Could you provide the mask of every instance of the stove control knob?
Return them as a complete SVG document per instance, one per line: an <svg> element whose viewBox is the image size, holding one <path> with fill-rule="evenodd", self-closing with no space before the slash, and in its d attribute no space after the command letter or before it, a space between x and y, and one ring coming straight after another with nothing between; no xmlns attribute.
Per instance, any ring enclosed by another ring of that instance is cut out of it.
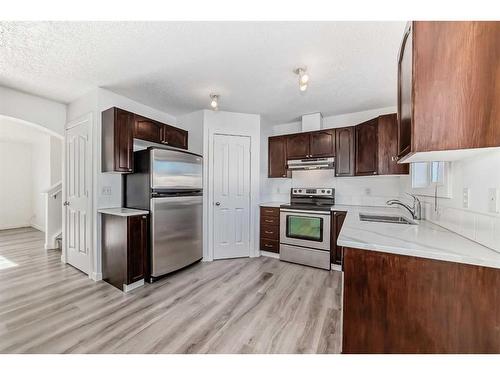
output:
<svg viewBox="0 0 500 375"><path fill-rule="evenodd" d="M325 190L320 191L323 193L325 193Z"/></svg>

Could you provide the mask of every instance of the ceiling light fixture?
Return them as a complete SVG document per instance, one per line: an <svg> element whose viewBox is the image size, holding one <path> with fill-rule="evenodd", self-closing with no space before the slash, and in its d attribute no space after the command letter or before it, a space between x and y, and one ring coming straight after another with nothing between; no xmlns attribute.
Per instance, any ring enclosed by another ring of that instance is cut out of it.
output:
<svg viewBox="0 0 500 375"><path fill-rule="evenodd" d="M218 110L218 103L219 95L215 94L210 94L211 101L210 105L214 111Z"/></svg>
<svg viewBox="0 0 500 375"><path fill-rule="evenodd" d="M299 90L303 92L307 90L308 86L309 79L309 75L306 72L307 67L302 67L304 68L298 68L294 70L294 73L298 75L299 79Z"/></svg>

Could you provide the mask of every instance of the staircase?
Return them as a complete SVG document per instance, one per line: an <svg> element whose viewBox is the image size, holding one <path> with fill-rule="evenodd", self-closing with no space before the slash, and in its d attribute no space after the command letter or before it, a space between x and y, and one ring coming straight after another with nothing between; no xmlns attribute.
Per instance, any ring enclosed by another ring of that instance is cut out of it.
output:
<svg viewBox="0 0 500 375"><path fill-rule="evenodd" d="M57 247L57 249L62 250L62 233L58 235L55 239Z"/></svg>
<svg viewBox="0 0 500 375"><path fill-rule="evenodd" d="M60 182L45 190L45 218L46 216L45 225L45 249L50 249L61 248L61 241L57 240L61 238L62 228L62 183Z"/></svg>

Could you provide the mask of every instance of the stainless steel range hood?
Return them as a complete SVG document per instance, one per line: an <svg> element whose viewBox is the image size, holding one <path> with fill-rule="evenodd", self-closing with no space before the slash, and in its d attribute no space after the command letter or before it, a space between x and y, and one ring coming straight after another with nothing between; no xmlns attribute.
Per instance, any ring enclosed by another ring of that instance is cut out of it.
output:
<svg viewBox="0 0 500 375"><path fill-rule="evenodd" d="M330 157L326 158L312 158L297 160L287 160L287 168L290 170L305 170L328 169L334 169L334 157Z"/></svg>

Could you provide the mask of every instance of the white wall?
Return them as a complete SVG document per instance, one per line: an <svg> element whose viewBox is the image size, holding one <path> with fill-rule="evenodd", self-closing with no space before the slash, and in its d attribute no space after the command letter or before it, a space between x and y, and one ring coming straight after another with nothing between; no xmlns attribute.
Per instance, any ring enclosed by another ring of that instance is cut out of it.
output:
<svg viewBox="0 0 500 375"><path fill-rule="evenodd" d="M57 137L50 136L50 185L52 186L62 181L63 151L62 147L63 145L63 140Z"/></svg>
<svg viewBox="0 0 500 375"><path fill-rule="evenodd" d="M250 246L253 253L251 256L259 256L258 228L260 177L259 173L260 167L260 115L248 114L220 111L203 110L203 122L204 136L203 134L204 150L204 177L208 176L210 172L210 161L208 157L211 146L210 142L214 134L223 134L247 136L251 139L251 169L250 174L251 178L250 199L251 204L250 233ZM213 242L209 228L211 209L210 203L212 190L208 178L204 178L204 260L213 260L213 250L211 246Z"/></svg>
<svg viewBox="0 0 500 375"><path fill-rule="evenodd" d="M50 159L50 136L41 136L38 142L32 144L32 190L31 194L33 214L31 221L32 226L41 231L45 231L45 224L46 220L45 211L45 197L44 192L51 187L51 183L50 179L51 173L50 168L51 164Z"/></svg>
<svg viewBox="0 0 500 375"><path fill-rule="evenodd" d="M177 117L177 126L189 132L188 139L188 151L198 154L203 155L203 132L204 110L199 111L193 112L188 114Z"/></svg>
<svg viewBox="0 0 500 375"><path fill-rule="evenodd" d="M340 204L367 205L385 205L386 200L400 196L400 176L341 177L334 177L334 170L312 171L298 171L292 172L292 178L267 178L268 150L268 136L301 132L301 122L290 123L273 125L263 124L261 135L261 159L260 163L261 169L261 202L273 201L282 202L288 202L291 187L332 187L336 189L336 203ZM397 112L394 106L366 111L326 117L323 120L323 128L335 128L355 125L383 114Z"/></svg>
<svg viewBox="0 0 500 375"><path fill-rule="evenodd" d="M30 225L32 214L32 170L31 166L32 160L31 151L32 147L30 143L26 143L7 141L0 141L0 174L1 178L0 189L0 229L23 227Z"/></svg>
<svg viewBox="0 0 500 375"><path fill-rule="evenodd" d="M30 215L23 215L23 220L14 219L15 215L10 219L6 217L2 218L4 225L11 227L31 225L41 231L45 231L46 215L44 191L52 185L51 176L60 178L62 157L61 145L62 141L59 136L52 136L42 127L0 115L0 139L3 143L3 150L12 149L6 145L24 145L20 149L24 150L29 149L25 155L29 155L29 169L22 165L14 172L10 171L1 175L3 189L20 189L23 193L22 198L18 197L9 202L5 202L5 206L12 207L19 205L21 213L25 207L25 202L30 202ZM15 152L10 156L2 157L3 163L12 163L15 167L19 160L24 160ZM20 178L21 174L29 176L29 183L20 187L14 182ZM29 193L25 194L25 189L29 189Z"/></svg>
<svg viewBox="0 0 500 375"><path fill-rule="evenodd" d="M500 214L488 212L488 188L495 188L500 189L500 150L494 149L482 154L459 161L451 162L451 175L452 199L438 198L438 209L435 211L434 198L430 197L420 197L424 203L426 219L496 250L500 251ZM401 177L400 193L403 197L405 192L411 192L411 179L407 177ZM463 208L463 188L469 188L469 208Z"/></svg>
<svg viewBox="0 0 500 375"><path fill-rule="evenodd" d="M61 103L39 97L1 86L0 87L0 115L14 118L42 126L48 131L61 137L64 135L64 128L66 121L66 105Z"/></svg>

